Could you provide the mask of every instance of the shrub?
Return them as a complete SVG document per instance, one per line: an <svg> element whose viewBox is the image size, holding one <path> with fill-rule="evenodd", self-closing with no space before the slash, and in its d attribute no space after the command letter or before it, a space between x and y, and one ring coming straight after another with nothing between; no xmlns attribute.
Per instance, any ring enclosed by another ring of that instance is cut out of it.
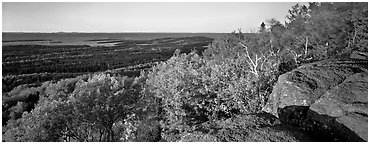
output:
<svg viewBox="0 0 370 144"><path fill-rule="evenodd" d="M131 116L135 111L138 102L140 98L140 93L143 80L139 78L131 78L119 76L111 76L108 74L96 74L87 78L76 81L62 81L58 83L49 85L46 92L47 96L42 96L34 110L29 113L24 113L21 118L16 121L12 121L8 124L8 128L4 135L7 137L3 140L10 141L118 141L122 136L127 142L127 136L131 137L135 131L135 125L137 120ZM69 87L59 87L58 84L62 84Z"/></svg>
<svg viewBox="0 0 370 144"><path fill-rule="evenodd" d="M201 57L194 52L180 55L178 51L172 58L167 61L160 64L153 68L151 73L149 73L146 85L150 91L155 97L160 98L163 110L161 125L164 129L164 137L169 141L179 140L181 138L172 136L192 131L194 125L207 121L211 121L230 117L239 114L248 114L259 112L264 105L273 84L277 79L279 60L272 57L264 57L264 61L258 64L258 68L254 69L256 73L251 72L251 64L246 61L250 61L250 57L263 57L262 54L251 53L251 55L247 52L241 52L234 56L225 57L221 62L219 59L219 53L212 54L205 58Z"/></svg>
<svg viewBox="0 0 370 144"><path fill-rule="evenodd" d="M144 120L139 123L136 132L136 140L134 141L143 142L156 142L161 140L161 128L159 122L155 120Z"/></svg>
<svg viewBox="0 0 370 144"><path fill-rule="evenodd" d="M185 106L195 105L196 101L193 96L198 96L202 97L203 92L201 84L201 77L202 73L198 70L205 64L201 62L201 58L195 53L188 54L190 55L183 54L181 55L177 54L166 62L162 63L157 66L153 68L153 72L148 75L147 86L154 95L155 97L160 98L162 103L162 107L164 112L162 124L165 128L170 129L184 130L186 125L186 115L193 109L185 109Z"/></svg>

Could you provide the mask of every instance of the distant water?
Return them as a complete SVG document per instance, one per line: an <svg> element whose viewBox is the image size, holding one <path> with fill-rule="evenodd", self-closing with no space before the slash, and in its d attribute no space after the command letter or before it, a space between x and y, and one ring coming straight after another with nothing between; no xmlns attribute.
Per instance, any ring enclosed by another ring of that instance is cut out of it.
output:
<svg viewBox="0 0 370 144"><path fill-rule="evenodd" d="M187 37L196 36L202 36L212 38L216 38L223 37L226 33L6 33L2 32L2 45L7 45L30 44L53 45L100 45L107 46L116 44L114 43L104 43L98 44L97 41L114 40L147 40L161 38Z"/></svg>

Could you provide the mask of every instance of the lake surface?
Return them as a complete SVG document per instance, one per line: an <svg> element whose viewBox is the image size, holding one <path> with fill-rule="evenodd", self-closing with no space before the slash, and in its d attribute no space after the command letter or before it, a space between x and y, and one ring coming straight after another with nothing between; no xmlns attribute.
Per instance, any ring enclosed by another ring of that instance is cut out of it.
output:
<svg viewBox="0 0 370 144"><path fill-rule="evenodd" d="M116 41L123 40L147 40L161 38L189 37L196 36L202 36L212 38L217 38L222 37L226 35L226 33L6 33L2 32L2 45L80 45L103 46L113 46L119 42Z"/></svg>

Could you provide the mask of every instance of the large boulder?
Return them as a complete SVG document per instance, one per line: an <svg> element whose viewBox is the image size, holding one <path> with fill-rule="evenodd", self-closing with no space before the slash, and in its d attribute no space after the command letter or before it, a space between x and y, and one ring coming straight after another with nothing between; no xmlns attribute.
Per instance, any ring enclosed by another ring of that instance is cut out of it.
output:
<svg viewBox="0 0 370 144"><path fill-rule="evenodd" d="M341 136L346 140L359 141L363 140L368 141L368 131L367 133L368 127L368 106L368 84L367 79L368 77L366 72L355 74L349 77L342 83L326 92L321 98L317 100L310 106L309 111L307 117L313 120L321 123L321 125L326 125Z"/></svg>
<svg viewBox="0 0 370 144"><path fill-rule="evenodd" d="M366 136L360 136L362 139L367 141L367 64L367 60L353 60L355 59L346 60L332 59L304 65L290 72L284 74L280 76L277 83L274 88L266 105L263 109L263 111L270 113L277 117L283 122L301 125L309 119L311 119L316 123L321 123L323 127L332 126L329 130L338 131L344 131L343 128L350 129L348 130L357 134L354 135L366 135ZM359 125L365 125L361 128L366 128L366 133L355 127ZM352 137L347 139L358 141L358 140ZM336 123L335 128L333 122L334 120ZM340 128L338 125L344 126Z"/></svg>

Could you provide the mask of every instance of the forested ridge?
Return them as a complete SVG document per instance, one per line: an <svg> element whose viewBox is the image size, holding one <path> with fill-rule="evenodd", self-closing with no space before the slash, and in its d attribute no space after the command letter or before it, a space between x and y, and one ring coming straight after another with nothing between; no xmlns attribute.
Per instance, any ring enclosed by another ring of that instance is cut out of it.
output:
<svg viewBox="0 0 370 144"><path fill-rule="evenodd" d="M53 80L58 80L66 78L70 78L85 74L109 70L113 70L125 68L128 70L118 72L128 76L139 76L141 70L147 69L148 65L152 65L156 62L164 61L170 58L176 49L180 49L184 53L188 53L194 49L202 52L205 48L213 39L205 37L185 37L183 38L164 38L149 40L122 40L114 46L109 47L105 46L73 45L15 45L3 46L2 64L3 68L2 88L3 92L7 92L20 85L28 84L40 86L42 82ZM105 39L101 42L112 42Z"/></svg>
<svg viewBox="0 0 370 144"><path fill-rule="evenodd" d="M306 5L294 5L287 15L288 20L284 24L274 19L268 20L262 23L258 33L250 34L243 33L240 29L231 33L225 37L214 40L202 53L195 51L185 53L181 50L171 51L174 55L166 61L162 61L147 70L142 70L140 75L130 77L117 73L107 71L87 74L73 78L44 82L38 86L20 85L7 93L3 94L2 114L3 118L3 141L151 141L306 141L323 140L336 141L333 139L309 134L316 133L301 127L289 127L290 131L282 130L280 122L271 116L262 112L262 108L266 103L279 76L304 64L323 60L339 58L346 59L360 57L367 57L368 43L368 3L310 3ZM11 73L13 65L6 66L6 72Z"/></svg>

